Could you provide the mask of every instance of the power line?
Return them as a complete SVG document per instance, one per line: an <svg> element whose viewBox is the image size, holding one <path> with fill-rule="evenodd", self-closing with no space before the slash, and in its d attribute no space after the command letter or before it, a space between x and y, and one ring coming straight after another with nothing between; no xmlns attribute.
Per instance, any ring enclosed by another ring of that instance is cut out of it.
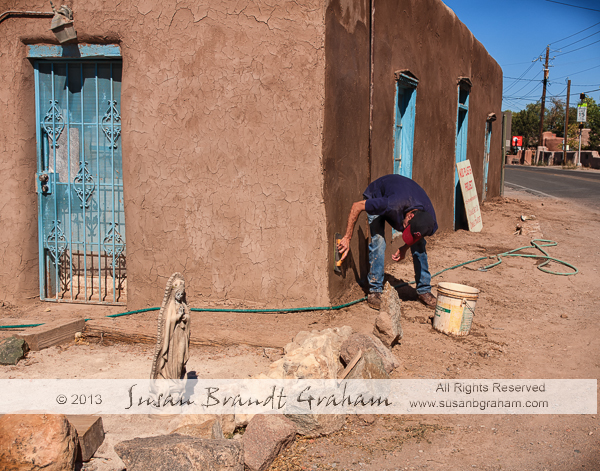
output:
<svg viewBox="0 0 600 471"><path fill-rule="evenodd" d="M534 87L534 88L529 90L526 92L524 93L529 94L533 92L533 91L538 89L542 84L540 80ZM531 84L527 83L524 86L512 93L515 95L519 94L519 92ZM505 90L504 93L505 93L509 90Z"/></svg>
<svg viewBox="0 0 600 471"><path fill-rule="evenodd" d="M596 32L589 35L574 42L567 45L560 47L562 48L560 49L569 47L590 37L596 35L600 33L600 30ZM559 50L559 49L556 50L552 52L560 51Z"/></svg>
<svg viewBox="0 0 600 471"><path fill-rule="evenodd" d="M556 95L552 95L551 98L558 98L563 97L562 93L563 93L567 90L567 86L565 86L565 87L560 93Z"/></svg>
<svg viewBox="0 0 600 471"><path fill-rule="evenodd" d="M553 3L555 3L571 7L583 9L592 11L596 11L600 12L600 10L593 9L565 3L560 2L553 0L545 0L545 1Z"/></svg>
<svg viewBox="0 0 600 471"><path fill-rule="evenodd" d="M503 67L514 65L528 64L531 62L529 61L525 61L523 62L518 62L516 63L504 64L500 66Z"/></svg>
<svg viewBox="0 0 600 471"><path fill-rule="evenodd" d="M511 100L530 101L528 102L536 103L536 104L540 102L539 98L536 102L532 102L531 98L529 97L511 97L505 99Z"/></svg>
<svg viewBox="0 0 600 471"><path fill-rule="evenodd" d="M518 78L503 76L504 79L516 80L521 81L539 82L541 80L537 79L530 79Z"/></svg>
<svg viewBox="0 0 600 471"><path fill-rule="evenodd" d="M541 84L533 89L532 89L525 93L523 96L519 97L520 98L533 98L537 96L535 93L538 89ZM517 98L515 95L512 95L507 98Z"/></svg>
<svg viewBox="0 0 600 471"><path fill-rule="evenodd" d="M586 28L559 40L555 41L549 44L554 44L562 41L569 38L581 33L585 31L594 27L595 26L600 25L600 22L599 22L595 24L587 28Z"/></svg>
<svg viewBox="0 0 600 471"><path fill-rule="evenodd" d="M590 46L599 42L600 42L600 40L594 42L576 49L570 51L564 52L560 54L556 54L555 58L556 57L571 53L579 50Z"/></svg>
<svg viewBox="0 0 600 471"><path fill-rule="evenodd" d="M569 77L569 76L578 74L591 70L595 69L600 67L600 65L599 65L573 73L571 73L567 75L556 78L555 80L560 80L558 79Z"/></svg>
<svg viewBox="0 0 600 471"><path fill-rule="evenodd" d="M577 61L575 61L558 65L558 67L562 67L564 66L576 64L584 62L586 62L588 63L597 59L600 59L600 56L596 56L598 57L588 58L583 60Z"/></svg>
<svg viewBox="0 0 600 471"><path fill-rule="evenodd" d="M600 88L597 89L583 92L581 93L589 93L597 91L600 91Z"/></svg>
<svg viewBox="0 0 600 471"><path fill-rule="evenodd" d="M540 58L535 58L530 65L519 77L519 78L523 78L529 71L539 59ZM516 81L509 85L508 88L504 91L507 91L511 89L517 82ZM541 55L544 51L543 49L539 55L541 58Z"/></svg>

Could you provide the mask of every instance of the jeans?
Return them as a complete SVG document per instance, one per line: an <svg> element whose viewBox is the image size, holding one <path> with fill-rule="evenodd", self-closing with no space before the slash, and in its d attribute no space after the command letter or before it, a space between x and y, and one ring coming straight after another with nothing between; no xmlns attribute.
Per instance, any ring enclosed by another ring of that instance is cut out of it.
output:
<svg viewBox="0 0 600 471"><path fill-rule="evenodd" d="M368 279L371 293L381 293L383 290L384 272L384 261L386 244L385 237L385 221L383 217L376 215L368 215L371 239L369 246L369 255L370 271L368 275ZM411 246L416 285L416 290L418 294L424 294L431 291L431 276L428 266L428 260L426 250L426 242L424 238Z"/></svg>

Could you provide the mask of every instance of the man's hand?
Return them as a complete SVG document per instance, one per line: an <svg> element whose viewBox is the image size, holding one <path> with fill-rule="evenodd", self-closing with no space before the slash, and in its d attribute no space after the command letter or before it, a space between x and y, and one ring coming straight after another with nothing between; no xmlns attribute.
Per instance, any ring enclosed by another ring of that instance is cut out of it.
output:
<svg viewBox="0 0 600 471"><path fill-rule="evenodd" d="M352 206L348 219L347 227L345 235L340 241L337 246L338 252L339 250L341 256L341 260L345 259L349 252L350 245L350 241L352 237L354 231L354 227L360 213L365 210L365 200L361 201L355 202Z"/></svg>
<svg viewBox="0 0 600 471"><path fill-rule="evenodd" d="M341 257L340 260L344 260L348 254L349 253L350 239L349 237L345 236L340 241L337 245L337 248L340 253Z"/></svg>
<svg viewBox="0 0 600 471"><path fill-rule="evenodd" d="M392 255L392 259L397 262L402 261L405 257L406 253L408 249L408 246L404 245L397 250L397 252Z"/></svg>

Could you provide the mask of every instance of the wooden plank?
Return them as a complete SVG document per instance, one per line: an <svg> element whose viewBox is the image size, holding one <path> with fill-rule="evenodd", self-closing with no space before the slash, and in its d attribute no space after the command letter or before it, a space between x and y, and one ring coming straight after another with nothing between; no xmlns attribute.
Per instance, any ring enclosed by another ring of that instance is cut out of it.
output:
<svg viewBox="0 0 600 471"><path fill-rule="evenodd" d="M105 435L101 416L87 415L66 415L67 420L76 428L78 435L78 444L77 461L87 462L91 459L104 440Z"/></svg>
<svg viewBox="0 0 600 471"><path fill-rule="evenodd" d="M340 375L339 380L340 381L346 378L346 377L354 367L360 359L362 356L363 351L360 348L357 353L350 362Z"/></svg>
<svg viewBox="0 0 600 471"><path fill-rule="evenodd" d="M269 348L281 348L285 347L285 342L272 339L268 333L259 334L255 332L237 331L218 329L213 330L205 328L200 331L194 329L192 323L190 346L227 346L244 345ZM96 319L87 322L83 331L86 337L99 338L130 343L156 344L156 329L127 327L112 320Z"/></svg>
<svg viewBox="0 0 600 471"><path fill-rule="evenodd" d="M25 340L32 351L38 351L68 341L73 340L75 332L82 332L85 325L84 319L53 321L40 326L31 328L21 332L15 333L16 337Z"/></svg>

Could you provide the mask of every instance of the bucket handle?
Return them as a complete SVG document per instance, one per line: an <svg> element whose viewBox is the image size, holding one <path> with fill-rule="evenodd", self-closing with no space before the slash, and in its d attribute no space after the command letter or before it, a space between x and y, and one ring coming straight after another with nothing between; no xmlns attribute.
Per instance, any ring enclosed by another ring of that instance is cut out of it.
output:
<svg viewBox="0 0 600 471"><path fill-rule="evenodd" d="M468 304L467 300L464 298L463 298L461 303L461 307L463 306L468 308L471 312L473 316L475 315L474 311Z"/></svg>

